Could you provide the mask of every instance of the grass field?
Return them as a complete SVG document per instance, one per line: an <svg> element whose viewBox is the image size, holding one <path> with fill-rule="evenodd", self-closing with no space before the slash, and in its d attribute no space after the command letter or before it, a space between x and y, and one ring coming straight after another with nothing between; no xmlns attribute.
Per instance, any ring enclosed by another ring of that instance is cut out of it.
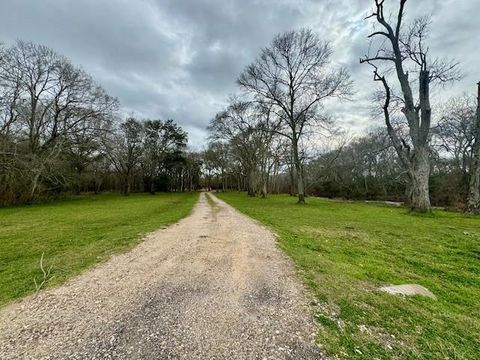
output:
<svg viewBox="0 0 480 360"><path fill-rule="evenodd" d="M142 235L165 225L175 222L189 213L198 197L196 193L173 193L169 194L123 196L114 194L108 194L96 196L86 196L44 204L4 208L0 208L0 305L29 294L35 291L34 278L39 280L43 277L39 264L42 253L44 253L44 267L46 271L51 266L51 279L47 286L59 284L96 263L105 260L113 253L124 251L140 241Z"/></svg>
<svg viewBox="0 0 480 360"><path fill-rule="evenodd" d="M239 193L218 193L219 197L248 215L271 227L280 236L279 245L292 258L304 276L316 299L314 303L315 316L320 324L318 341L331 356L336 355L341 358L372 359L376 358L429 359L480 359L480 218L467 217L460 214L438 211L430 215L412 215L404 209L371 204L339 202L309 197L305 206L297 205L294 198L287 196L271 196L267 199L251 198ZM426 287L436 295L437 300L417 296L404 298L380 292L376 289L383 284L417 283Z"/></svg>

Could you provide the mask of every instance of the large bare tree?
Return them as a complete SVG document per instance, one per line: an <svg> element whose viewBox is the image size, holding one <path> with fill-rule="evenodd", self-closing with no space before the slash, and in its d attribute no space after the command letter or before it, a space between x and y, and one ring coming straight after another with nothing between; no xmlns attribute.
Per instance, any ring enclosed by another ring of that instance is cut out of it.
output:
<svg viewBox="0 0 480 360"><path fill-rule="evenodd" d="M333 97L342 97L350 94L351 85L348 72L344 69L333 69L329 66L332 50L329 43L322 40L308 28L298 31L291 31L276 36L270 46L262 50L258 58L243 71L238 80L241 87L254 95L260 102L270 105L284 126L276 131L290 140L292 148L293 162L296 170L298 197L298 203L305 203L305 195L303 174L299 146L307 127L322 119L319 115L323 100Z"/></svg>
<svg viewBox="0 0 480 360"><path fill-rule="evenodd" d="M375 10L367 19L374 18L378 26L369 36L372 40L371 47L376 48L360 60L361 63L366 63L372 66L374 70L374 80L382 84L384 91L383 111L388 133L408 176L407 198L412 210L420 212L427 212L431 211L429 192L430 158L430 130L432 118L432 112L430 98L430 85L435 82L445 83L459 78L458 64L440 59L431 59L424 41L428 34L429 19L424 17L416 19L411 26L406 29L403 24L406 0L399 0L399 8L396 16L392 16L392 20L385 16L384 0L375 0ZM395 103L400 105L408 130L405 137L402 131L394 125L391 119ZM399 94L395 94L395 89L391 84L391 79L387 77L391 71L395 73L400 90ZM418 92L418 97L413 96L416 88ZM412 74L418 77L413 78Z"/></svg>

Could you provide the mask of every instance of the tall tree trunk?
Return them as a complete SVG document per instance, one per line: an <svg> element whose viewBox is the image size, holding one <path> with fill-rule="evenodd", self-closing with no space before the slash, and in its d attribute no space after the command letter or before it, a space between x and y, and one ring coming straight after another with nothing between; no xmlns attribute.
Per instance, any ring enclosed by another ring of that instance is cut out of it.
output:
<svg viewBox="0 0 480 360"><path fill-rule="evenodd" d="M290 196L295 196L296 192L295 181L294 171L294 167L293 163L289 166L290 184Z"/></svg>
<svg viewBox="0 0 480 360"><path fill-rule="evenodd" d="M153 196L155 193L155 183L154 178L152 175L149 180L150 184L150 192Z"/></svg>
<svg viewBox="0 0 480 360"><path fill-rule="evenodd" d="M298 144L295 134L294 134L293 138L296 139L292 142L294 163L296 172L297 179L298 201L299 204L304 204L305 202L304 184L302 166L301 168L301 163L298 152Z"/></svg>
<svg viewBox="0 0 480 360"><path fill-rule="evenodd" d="M255 171L251 170L249 170L248 175L248 180L247 178L248 183L247 185L248 189L247 191L248 195L253 197L256 195L255 184Z"/></svg>
<svg viewBox="0 0 480 360"><path fill-rule="evenodd" d="M130 181L129 176L125 176L124 179L123 190L123 194L126 196L128 196L130 192Z"/></svg>
<svg viewBox="0 0 480 360"><path fill-rule="evenodd" d="M405 205L409 207L411 206L412 200L412 182L410 173L408 173L408 179L405 186Z"/></svg>
<svg viewBox="0 0 480 360"><path fill-rule="evenodd" d="M102 179L100 179L96 178L95 181L95 189L94 193L97 194L99 194L101 189L102 183L103 182Z"/></svg>
<svg viewBox="0 0 480 360"><path fill-rule="evenodd" d="M475 121L474 128L474 133L475 137L472 151L473 155L472 162L470 170L470 174L469 189L466 210L467 213L476 214L480 214L480 82L478 84L477 104L477 108Z"/></svg>
<svg viewBox="0 0 480 360"><path fill-rule="evenodd" d="M267 185L268 178L268 174L267 167L265 163L265 160L263 160L261 166L260 170L261 174L261 190L260 190L262 199L263 198L266 198L268 190L268 183Z"/></svg>
<svg viewBox="0 0 480 360"><path fill-rule="evenodd" d="M430 164L428 147L425 147L416 148L414 157L412 160L412 167L409 172L410 186L410 207L412 211L421 212L431 212L431 207L429 193L429 186Z"/></svg>
<svg viewBox="0 0 480 360"><path fill-rule="evenodd" d="M264 181L262 186L262 190L261 192L262 198L266 198L267 194L267 185L266 181Z"/></svg>
<svg viewBox="0 0 480 360"><path fill-rule="evenodd" d="M262 198L266 198L267 194L267 177L264 171L262 169L262 181L261 196Z"/></svg>
<svg viewBox="0 0 480 360"><path fill-rule="evenodd" d="M222 167L221 177L222 181L222 192L225 192L226 188L225 179L224 171Z"/></svg>

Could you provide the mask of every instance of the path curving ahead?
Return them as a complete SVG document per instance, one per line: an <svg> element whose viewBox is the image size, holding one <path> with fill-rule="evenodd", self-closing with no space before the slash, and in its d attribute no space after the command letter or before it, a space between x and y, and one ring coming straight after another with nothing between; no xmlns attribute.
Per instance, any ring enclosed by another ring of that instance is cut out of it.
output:
<svg viewBox="0 0 480 360"><path fill-rule="evenodd" d="M322 355L318 347L312 343L316 330L303 289L289 259L277 249L273 234L252 220L216 198L217 207L212 209L206 201L205 194L201 194L200 199L190 216L167 228L150 234L146 240L129 252L117 256L57 288L42 292L35 300L31 297L0 309L0 359L272 359L320 359Z"/></svg>

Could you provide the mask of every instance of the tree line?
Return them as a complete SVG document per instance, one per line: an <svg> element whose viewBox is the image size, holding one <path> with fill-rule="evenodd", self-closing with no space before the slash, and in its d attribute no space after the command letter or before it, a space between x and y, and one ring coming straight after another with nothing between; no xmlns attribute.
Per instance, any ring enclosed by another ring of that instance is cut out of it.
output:
<svg viewBox="0 0 480 360"><path fill-rule="evenodd" d="M119 102L94 81L92 77L65 57L44 46L19 40L13 46L0 46L0 205L19 204L58 195L63 192L76 193L87 191L121 191L126 194L132 191L183 191L198 188L200 174L200 163L197 155L187 152L187 133L172 120L140 120L132 118L123 121L118 113Z"/></svg>
<svg viewBox="0 0 480 360"><path fill-rule="evenodd" d="M238 77L239 94L231 98L226 108L215 116L209 127L210 142L205 153L206 181L218 188L246 189L250 196L272 192L287 192L298 197L298 203L304 203L306 194L340 197L405 201L414 212L430 212L433 204L463 209L470 213L480 213L480 83L477 95L466 95L454 98L442 105L431 100L431 88L461 79L462 73L457 61L431 56L427 42L430 26L429 18L424 16L405 23L406 0L399 0L397 9L392 9L386 14L384 0L373 0L374 11L365 20L373 23L366 54L359 61L372 68L374 83L380 84L372 96L372 117L383 118L384 127L374 127L367 135L349 140L326 110L326 104L333 99L353 99L354 91L348 71L331 62L332 46L308 28L279 34ZM324 146L334 138L335 146Z"/></svg>
<svg viewBox="0 0 480 360"><path fill-rule="evenodd" d="M330 42L321 38L310 28L278 34L237 77L239 92L230 97L224 109L216 114L208 126L209 141L204 152L188 151L188 135L174 120L123 119L119 114L119 102L94 81L92 77L63 56L44 46L20 41L9 47L0 46L0 205L17 204L69 193L112 191L129 192L184 191L205 188L245 190L250 196L265 196L269 193L289 193L303 203L308 195L361 199L404 201L413 211L429 212L434 205L451 207L473 213L480 213L480 83L473 96L473 86L462 95L443 102L431 96L431 89L461 79L462 73L457 61L432 56L428 47L428 36L431 26L428 16L405 21L406 0L398 0L397 9L388 9L387 17L383 0L373 0L373 12L364 20L372 23L373 30L365 44L366 52L359 62L371 68L377 89L372 93L372 119L381 118L384 126L372 126L365 136L351 136L328 111L328 103L335 101L353 101L355 97L354 84L348 71L332 60L333 48Z"/></svg>

